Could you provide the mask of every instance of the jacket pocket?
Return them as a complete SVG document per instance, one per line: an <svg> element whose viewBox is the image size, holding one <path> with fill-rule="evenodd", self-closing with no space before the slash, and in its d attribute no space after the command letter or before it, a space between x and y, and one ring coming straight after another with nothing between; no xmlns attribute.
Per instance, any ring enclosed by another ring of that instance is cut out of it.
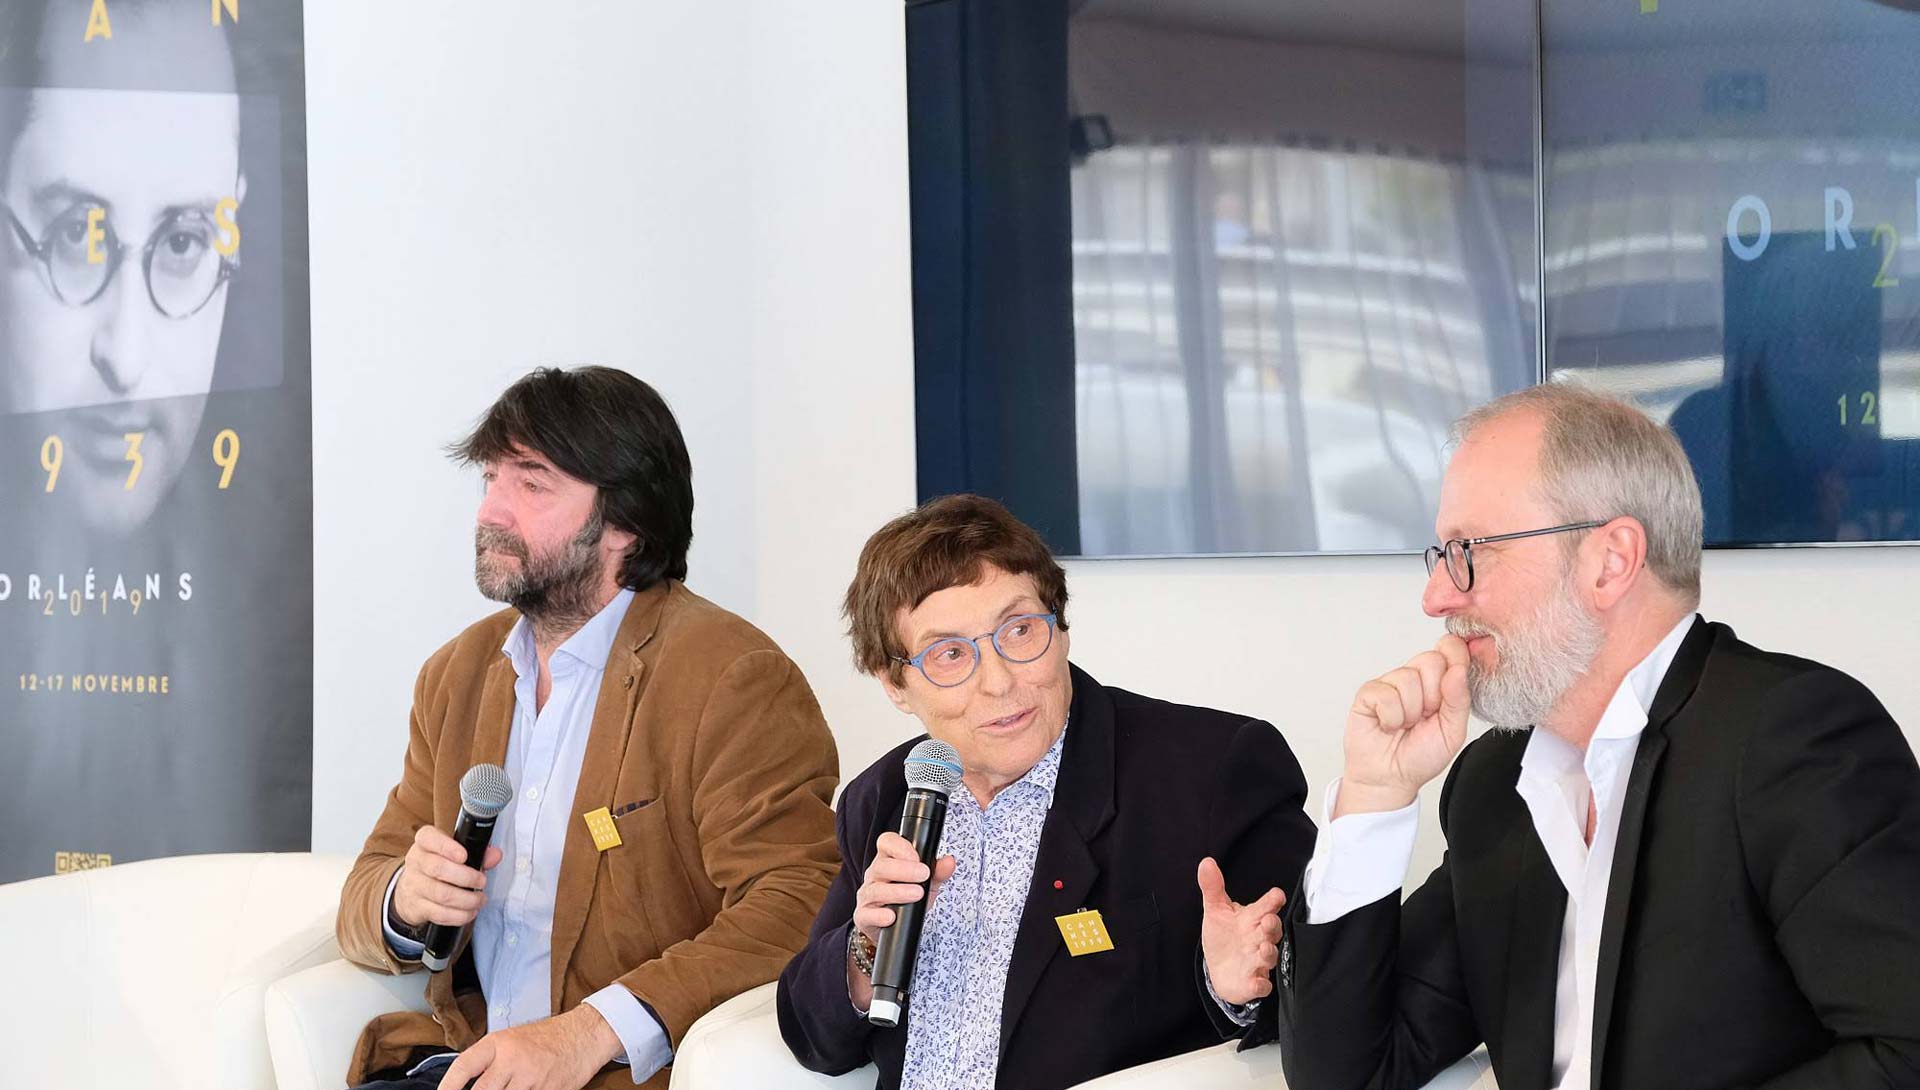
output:
<svg viewBox="0 0 1920 1090"><path fill-rule="evenodd" d="M606 917L615 928L628 933L637 926L644 935L644 948L634 942L639 937L630 934L610 935L625 963L636 965L702 930L708 921L686 871L668 804L657 800L625 811L614 819L623 843L602 854L601 894L615 911Z"/></svg>

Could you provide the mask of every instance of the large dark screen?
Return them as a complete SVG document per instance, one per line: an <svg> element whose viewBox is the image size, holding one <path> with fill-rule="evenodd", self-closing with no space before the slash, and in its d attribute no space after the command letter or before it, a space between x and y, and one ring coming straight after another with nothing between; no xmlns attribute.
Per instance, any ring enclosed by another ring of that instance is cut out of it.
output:
<svg viewBox="0 0 1920 1090"><path fill-rule="evenodd" d="M1450 420L1485 400L1538 381L1582 381L1629 395L1680 434L1703 486L1708 545L1913 541L1920 531L1920 0L1383 0L908 0L920 493L966 490L1002 497L1065 555L1101 556L1406 550L1429 544Z"/></svg>

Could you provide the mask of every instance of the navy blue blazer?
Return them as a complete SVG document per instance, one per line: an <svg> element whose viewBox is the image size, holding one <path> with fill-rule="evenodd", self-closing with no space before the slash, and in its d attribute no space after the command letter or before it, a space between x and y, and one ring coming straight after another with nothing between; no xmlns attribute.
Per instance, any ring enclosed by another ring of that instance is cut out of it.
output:
<svg viewBox="0 0 1920 1090"><path fill-rule="evenodd" d="M1044 825L1030 889L1007 975L997 1085L1005 1090L1047 1090L1216 1043L1221 1040L1195 976L1201 908L1195 870L1209 854L1221 863L1233 898L1250 902L1272 886L1293 887L1311 855L1316 828L1303 810L1307 790L1299 765L1279 732L1263 720L1157 700L1102 685L1074 666L1070 718L1053 805ZM906 788L900 764L917 737L888 753L847 785L837 807L842 868L812 929L810 943L780 975L777 1006L781 1033L797 1058L810 1069L837 1075L872 1061L882 1090L899 1085L912 1003L899 1027L878 1031L850 1008L846 978L846 948L856 896L880 832L897 830ZM1084 908L1100 909L1116 949L1070 957L1054 918Z"/></svg>

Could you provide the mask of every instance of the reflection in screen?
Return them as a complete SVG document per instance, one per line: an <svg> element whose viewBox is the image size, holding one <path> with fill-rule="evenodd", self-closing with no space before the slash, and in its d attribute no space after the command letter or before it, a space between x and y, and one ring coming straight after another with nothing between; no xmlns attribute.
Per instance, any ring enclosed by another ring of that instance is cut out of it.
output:
<svg viewBox="0 0 1920 1090"><path fill-rule="evenodd" d="M1912 540L1920 536L1920 265L1920 68L1910 62L1920 44L1920 14L1864 0L1808 7L1781 1L1597 7L1551 0L1544 6L1543 276L1548 368L1558 377L1578 377L1631 395L1680 434L1702 484L1708 544Z"/></svg>
<svg viewBox="0 0 1920 1090"><path fill-rule="evenodd" d="M1070 85L1079 151L1071 183L1078 474L1082 552L1092 555L1417 549L1430 541L1449 421L1473 405L1536 380L1531 5L1515 9L1497 33L1468 35L1469 17L1492 20L1488 5L1397 3L1388 17L1356 14L1349 5L1090 0L1070 22Z"/></svg>

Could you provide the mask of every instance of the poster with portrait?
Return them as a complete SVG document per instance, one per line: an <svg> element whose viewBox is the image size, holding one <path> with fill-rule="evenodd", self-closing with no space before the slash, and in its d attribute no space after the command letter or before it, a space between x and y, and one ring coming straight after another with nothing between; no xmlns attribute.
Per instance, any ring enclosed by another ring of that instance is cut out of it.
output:
<svg viewBox="0 0 1920 1090"><path fill-rule="evenodd" d="M312 478L305 129L301 4L290 0L0 0L0 882L182 853L307 849L310 839L312 700Z"/></svg>

